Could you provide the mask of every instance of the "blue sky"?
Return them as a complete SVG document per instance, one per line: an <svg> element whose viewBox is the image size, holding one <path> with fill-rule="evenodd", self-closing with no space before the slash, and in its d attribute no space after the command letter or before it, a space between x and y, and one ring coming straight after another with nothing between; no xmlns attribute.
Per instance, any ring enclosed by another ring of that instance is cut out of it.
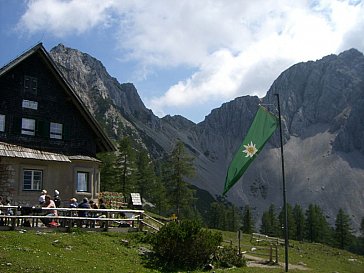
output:
<svg viewBox="0 0 364 273"><path fill-rule="evenodd" d="M47 51L61 42L68 47L75 48L91 55L103 63L110 75L118 79L120 83L133 82L145 105L159 116L179 114L197 123L203 120L210 111L239 96L248 95L264 96L272 83L280 73L292 65L299 62L318 59L330 54L336 54L354 47L364 53L364 4L358 0L253 0L215 1L201 0L170 1L166 0L140 1L118 0L0 0L0 67L37 43L42 41Z"/></svg>

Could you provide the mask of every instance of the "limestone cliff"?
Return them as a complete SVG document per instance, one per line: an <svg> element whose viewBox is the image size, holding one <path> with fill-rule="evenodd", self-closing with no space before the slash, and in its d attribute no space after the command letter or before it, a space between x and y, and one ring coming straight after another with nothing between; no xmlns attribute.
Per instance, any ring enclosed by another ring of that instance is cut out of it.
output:
<svg viewBox="0 0 364 273"><path fill-rule="evenodd" d="M60 45L51 50L51 55L71 84L91 111L105 127L111 137L116 138L127 134L132 136L147 147L153 156L158 157L171 151L176 139L182 140L190 153L195 156L197 175L191 183L208 191L213 195L221 195L227 167L235 151L244 137L256 112L259 103L267 104L269 109L276 114L276 93L280 94L283 125L287 189L287 201L293 205L298 203L305 207L312 202L322 206L331 224L339 208L343 208L352 218L355 229L364 215L364 55L353 48L340 54L327 56L319 60L296 64L283 72L274 82L264 98L245 96L223 104L220 108L212 110L202 123L196 124L180 116L167 116L160 119L144 106L135 88L131 83L121 84L109 75L102 63L89 55ZM239 206L249 204L255 208L257 220L260 219L261 212L274 202L278 208L282 205L282 182L278 129L274 136L238 183L228 193L228 198Z"/></svg>

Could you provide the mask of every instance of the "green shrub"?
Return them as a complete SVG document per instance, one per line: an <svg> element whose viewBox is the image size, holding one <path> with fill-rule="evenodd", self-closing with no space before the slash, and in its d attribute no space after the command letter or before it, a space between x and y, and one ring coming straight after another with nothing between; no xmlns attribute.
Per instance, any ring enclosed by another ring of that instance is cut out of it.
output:
<svg viewBox="0 0 364 273"><path fill-rule="evenodd" d="M234 266L237 267L241 267L246 266L246 260L242 257L238 255L238 251L235 247L229 246L227 247L219 248L216 252L214 256L213 262L216 267L220 267L229 268Z"/></svg>
<svg viewBox="0 0 364 273"><path fill-rule="evenodd" d="M156 234L152 243L153 249L161 265L166 268L177 268L191 270L201 267L209 262L215 253L215 252L222 241L222 233L203 229L199 222L186 220L179 223L175 222L172 222L166 225Z"/></svg>

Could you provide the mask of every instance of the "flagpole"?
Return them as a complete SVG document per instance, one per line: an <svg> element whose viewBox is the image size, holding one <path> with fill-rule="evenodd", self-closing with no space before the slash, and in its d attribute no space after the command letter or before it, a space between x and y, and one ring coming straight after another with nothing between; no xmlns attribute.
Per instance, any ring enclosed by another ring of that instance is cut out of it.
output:
<svg viewBox="0 0 364 273"><path fill-rule="evenodd" d="M285 271L288 272L288 247L289 243L288 238L288 217L286 199L286 192L284 164L283 143L283 136L282 127L281 116L280 105L279 94L274 94L277 96L278 108L279 121L280 133L281 153L282 176L283 186L283 198L284 218L284 224L285 244Z"/></svg>

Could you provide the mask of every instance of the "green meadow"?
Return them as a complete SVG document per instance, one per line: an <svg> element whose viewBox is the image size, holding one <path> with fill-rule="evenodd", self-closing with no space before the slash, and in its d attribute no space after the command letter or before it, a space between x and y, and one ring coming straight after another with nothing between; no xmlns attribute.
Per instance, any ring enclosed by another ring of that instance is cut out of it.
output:
<svg viewBox="0 0 364 273"><path fill-rule="evenodd" d="M78 272L123 272L127 273L162 272L157 268L151 267L146 254L151 247L142 241L143 233L104 232L95 232L77 231L69 233L63 233L55 231L51 232L29 230L27 231L0 231L0 272ZM364 256L356 255L346 251L315 243L303 243L291 241L289 249L289 272L326 273L338 272L343 273L364 273ZM249 267L226 269L214 269L209 272L227 272L231 273L242 272L285 272L284 267L264 265L258 261L255 267ZM250 241L250 235L244 234L241 239L241 251L249 251L254 245ZM237 234L233 232L223 232L224 244L230 241L238 247ZM284 248L282 245L279 249L279 262L284 261ZM171 267L170 272L182 272L174 271ZM254 256L254 251L248 254ZM207 272L202 270L194 272Z"/></svg>

